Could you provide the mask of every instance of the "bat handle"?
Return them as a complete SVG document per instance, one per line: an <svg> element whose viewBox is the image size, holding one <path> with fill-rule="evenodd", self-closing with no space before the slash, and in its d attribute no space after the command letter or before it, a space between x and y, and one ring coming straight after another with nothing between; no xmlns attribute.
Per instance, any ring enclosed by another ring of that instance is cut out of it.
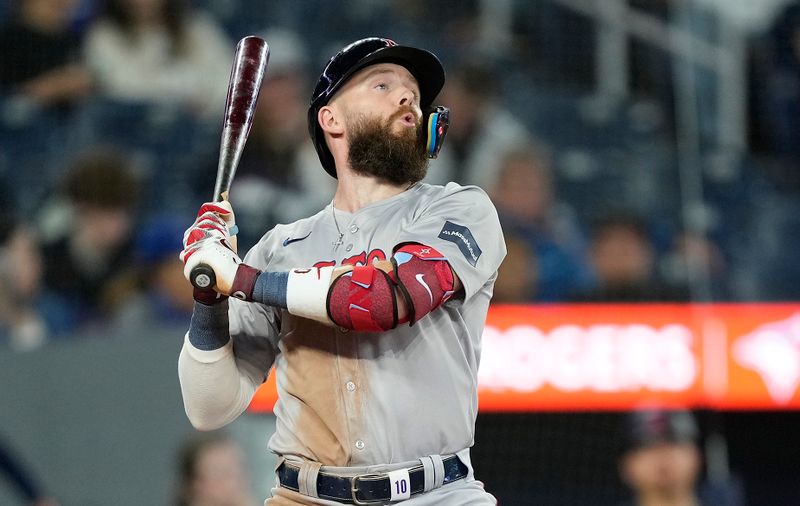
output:
<svg viewBox="0 0 800 506"><path fill-rule="evenodd" d="M193 286L201 290L211 290L216 284L216 278L214 270L209 266L205 264L199 264L193 268L190 273L190 281Z"/></svg>

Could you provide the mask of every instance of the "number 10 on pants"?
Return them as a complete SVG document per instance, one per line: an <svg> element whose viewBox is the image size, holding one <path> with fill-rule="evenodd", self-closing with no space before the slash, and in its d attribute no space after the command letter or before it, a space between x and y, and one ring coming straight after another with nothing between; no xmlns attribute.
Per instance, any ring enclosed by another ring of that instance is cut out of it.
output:
<svg viewBox="0 0 800 506"><path fill-rule="evenodd" d="M391 501L409 499L410 497L410 482L408 469L401 469L389 472L388 474L390 481L391 497Z"/></svg>

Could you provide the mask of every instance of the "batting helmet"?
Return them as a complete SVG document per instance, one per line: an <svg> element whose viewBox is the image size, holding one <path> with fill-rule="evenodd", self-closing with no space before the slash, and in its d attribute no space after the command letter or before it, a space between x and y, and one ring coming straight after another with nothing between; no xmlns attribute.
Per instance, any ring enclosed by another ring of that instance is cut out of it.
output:
<svg viewBox="0 0 800 506"><path fill-rule="evenodd" d="M317 120L319 109L327 104L333 96L352 75L359 70L377 63L395 63L408 69L417 81L420 89L420 105L423 111L429 108L443 86L445 79L445 72L438 58L430 52L412 47L397 45L394 41L384 38L372 37L359 40L347 46L329 60L323 71L313 92L308 113L308 122L309 132L323 167L331 176L336 177L335 162L326 142L322 129Z"/></svg>

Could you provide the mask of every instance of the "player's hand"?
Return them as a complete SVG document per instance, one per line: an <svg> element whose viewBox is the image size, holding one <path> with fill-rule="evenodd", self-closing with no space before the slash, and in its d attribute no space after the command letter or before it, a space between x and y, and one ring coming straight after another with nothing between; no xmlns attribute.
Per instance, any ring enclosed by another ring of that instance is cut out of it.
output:
<svg viewBox="0 0 800 506"><path fill-rule="evenodd" d="M236 225L235 216L231 204L227 201L209 202L203 204L198 211L196 220L184 234L183 243L185 249L190 244L203 238L213 231L221 232L225 237L234 252L238 252L237 248L236 235L239 229Z"/></svg>
<svg viewBox="0 0 800 506"><path fill-rule="evenodd" d="M231 229L235 232L235 217L229 202L224 201L217 203L204 203L198 212L196 220L185 232L183 238L184 249L179 256L184 263L184 272L188 279L192 269L198 264L203 263L213 267L217 280L217 285L214 290L202 290L195 288L194 297L197 301L209 305L222 300L218 294L227 295L230 291L230 287L235 274L237 265L241 262L236 253L236 241Z"/></svg>
<svg viewBox="0 0 800 506"><path fill-rule="evenodd" d="M184 275L187 280L191 280L191 271L200 264L205 264L213 269L216 279L215 292L225 295L230 295L237 270L241 260L233 249L225 234L217 229L197 228L189 232L186 246L179 256L184 263Z"/></svg>
<svg viewBox="0 0 800 506"><path fill-rule="evenodd" d="M252 300L252 294L256 279L260 271L242 263L236 252L228 224L233 222L233 213L228 202L212 203L203 205L196 221L184 234L184 248L179 257L184 263L184 274L187 280L191 280L191 272L197 265L204 264L214 270L216 281L213 291L195 289L194 295L196 300L207 305L210 305L221 300L216 294L231 295L243 300Z"/></svg>

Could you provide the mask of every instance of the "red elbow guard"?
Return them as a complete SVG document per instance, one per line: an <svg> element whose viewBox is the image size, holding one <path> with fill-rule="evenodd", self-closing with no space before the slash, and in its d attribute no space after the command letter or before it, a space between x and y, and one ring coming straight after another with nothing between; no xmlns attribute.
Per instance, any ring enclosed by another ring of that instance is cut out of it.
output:
<svg viewBox="0 0 800 506"><path fill-rule="evenodd" d="M413 324L448 300L454 294L454 276L449 264L442 254L432 247L419 244L406 244L397 249L391 259L394 269L397 282L409 304L409 321Z"/></svg>
<svg viewBox="0 0 800 506"><path fill-rule="evenodd" d="M398 315L395 285L388 274L372 265L356 267L351 271L339 276L332 284L329 291L327 304L329 319L340 326L358 331L377 332L388 330L397 326L398 322Z"/></svg>

